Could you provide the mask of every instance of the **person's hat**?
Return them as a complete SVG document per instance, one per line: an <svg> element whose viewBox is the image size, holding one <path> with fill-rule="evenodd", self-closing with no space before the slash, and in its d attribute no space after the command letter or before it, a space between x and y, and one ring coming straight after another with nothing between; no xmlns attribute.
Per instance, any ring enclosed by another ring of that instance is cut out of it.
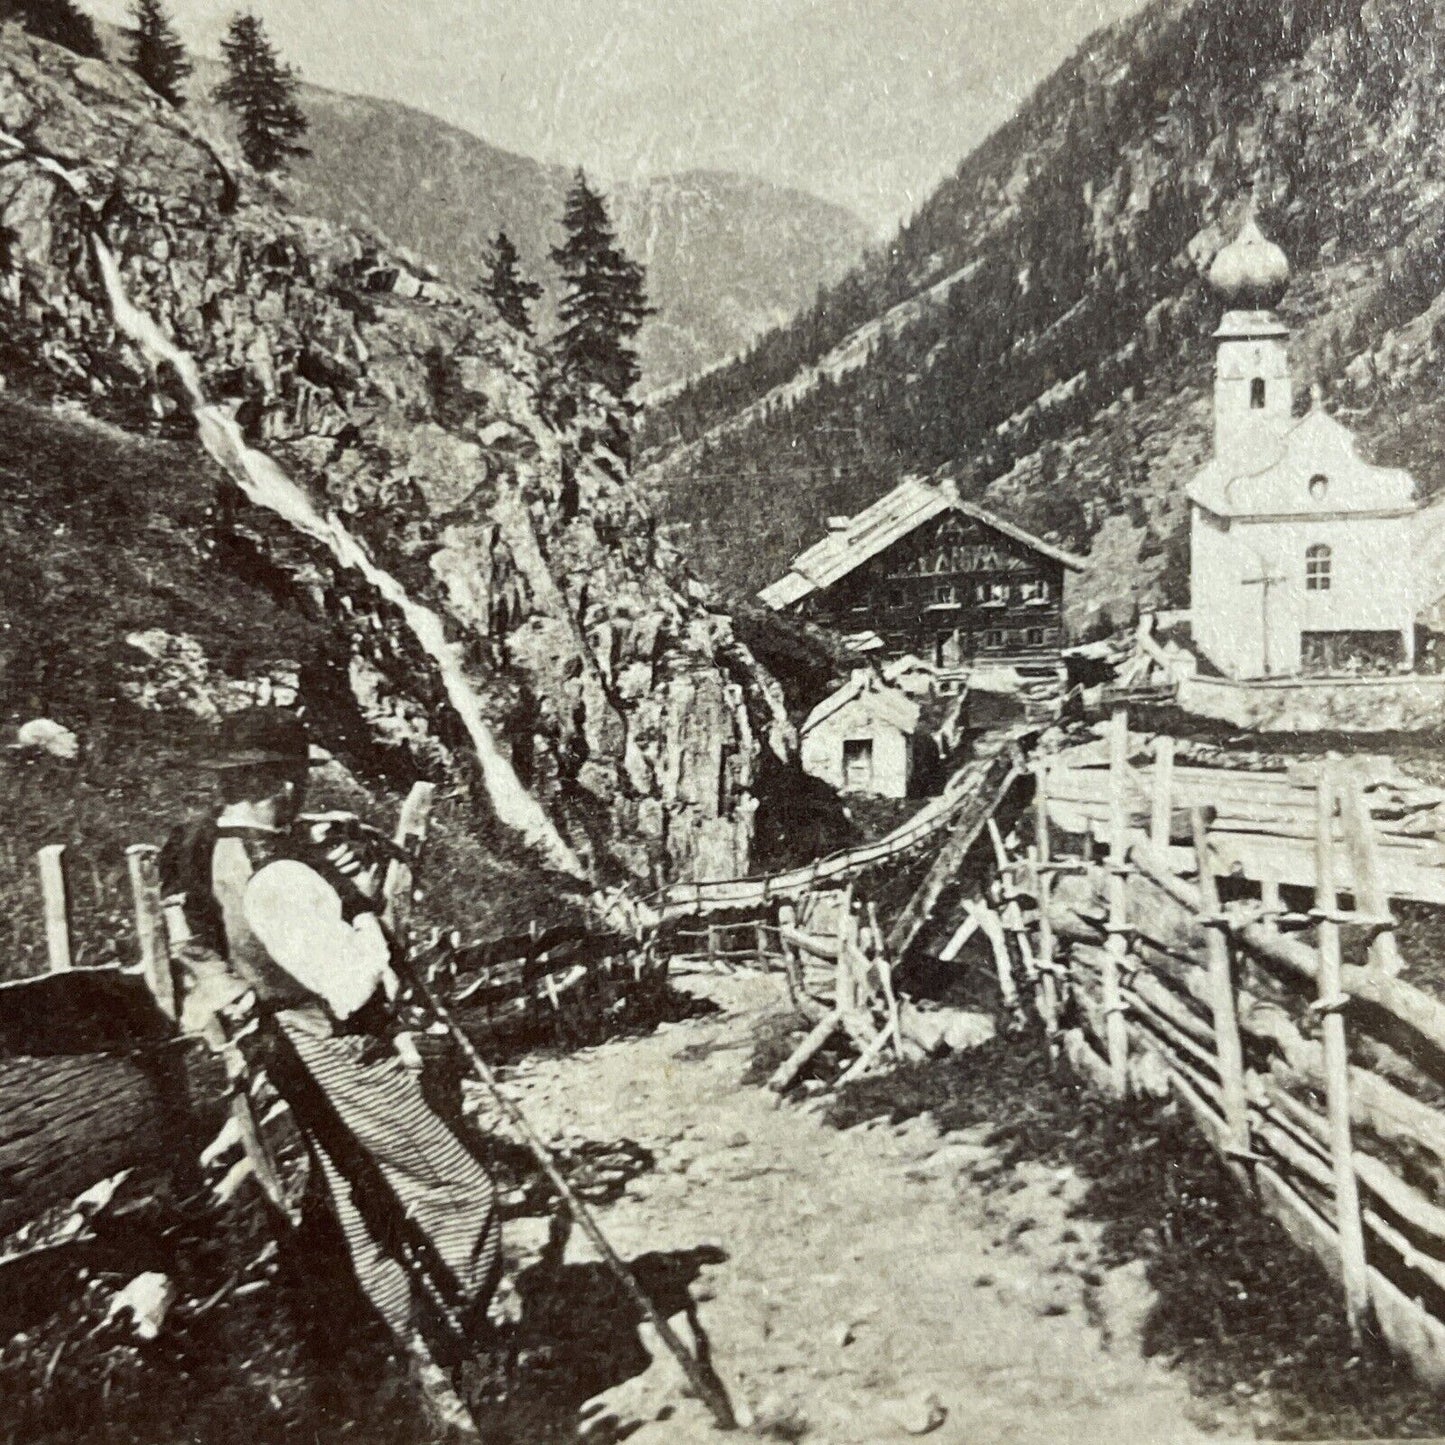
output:
<svg viewBox="0 0 1445 1445"><path fill-rule="evenodd" d="M214 751L204 762L204 766L216 770L277 764L312 765L313 757L305 726L294 713L275 707L253 707L225 716L221 722ZM314 761L324 761L324 755Z"/></svg>

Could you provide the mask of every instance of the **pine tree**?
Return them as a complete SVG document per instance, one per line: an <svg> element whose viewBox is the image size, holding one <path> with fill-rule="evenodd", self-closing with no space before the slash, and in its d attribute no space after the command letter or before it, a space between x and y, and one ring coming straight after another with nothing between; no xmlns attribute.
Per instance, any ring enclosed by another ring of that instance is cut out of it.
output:
<svg viewBox="0 0 1445 1445"><path fill-rule="evenodd" d="M309 124L296 102L298 82L294 69L281 62L258 17L240 13L233 18L221 46L228 76L215 92L216 99L231 109L238 119L243 156L257 171L270 172L282 165L288 157L308 154L297 142Z"/></svg>
<svg viewBox="0 0 1445 1445"><path fill-rule="evenodd" d="M192 70L192 65L167 13L159 0L133 0L131 11L133 26L127 33L130 47L130 64L145 83L160 96L176 107L184 105L183 87Z"/></svg>
<svg viewBox="0 0 1445 1445"><path fill-rule="evenodd" d="M505 322L528 337L534 334L534 327L529 308L543 293L543 286L521 275L518 269L518 251L505 231L499 230L493 241L487 258L488 270L483 289Z"/></svg>
<svg viewBox="0 0 1445 1445"><path fill-rule="evenodd" d="M568 288L558 308L562 328L554 347L567 373L580 380L598 384L619 400L624 400L641 375L636 353L631 344L646 317L654 313L646 301L643 269L618 248L603 196L591 188L580 168L568 195L563 220L568 239L551 253Z"/></svg>
<svg viewBox="0 0 1445 1445"><path fill-rule="evenodd" d="M0 0L0 22L16 20L32 35L60 45L84 56L97 57L102 56L102 48L92 20L70 0Z"/></svg>

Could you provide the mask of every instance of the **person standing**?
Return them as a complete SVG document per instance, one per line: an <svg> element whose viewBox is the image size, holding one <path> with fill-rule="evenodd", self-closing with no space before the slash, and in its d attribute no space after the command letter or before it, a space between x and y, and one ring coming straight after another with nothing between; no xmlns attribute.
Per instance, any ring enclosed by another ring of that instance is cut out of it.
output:
<svg viewBox="0 0 1445 1445"><path fill-rule="evenodd" d="M221 803L209 817L174 832L161 856L162 887L179 897L192 943L214 966L200 970L181 1020L188 1027L253 1011L260 1025L246 1051L290 1106L322 1177L360 1286L403 1350L430 1411L452 1433L475 1439L475 1425L452 1387L437 1340L454 1345L480 1323L500 1272L500 1226L495 1185L465 1144L429 1106L416 1067L397 1052L395 947L380 918L379 866L321 822L314 830L302 819L311 749L299 717L279 708L254 708L225 717L211 767Z"/></svg>

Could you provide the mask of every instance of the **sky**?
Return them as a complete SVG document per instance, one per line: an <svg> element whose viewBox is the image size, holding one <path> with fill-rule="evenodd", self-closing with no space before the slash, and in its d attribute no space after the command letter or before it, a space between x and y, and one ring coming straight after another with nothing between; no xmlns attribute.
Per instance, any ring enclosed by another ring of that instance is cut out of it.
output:
<svg viewBox="0 0 1445 1445"><path fill-rule="evenodd" d="M250 0L284 57L314 84L411 103L511 150L548 161L584 165L604 181L703 167L749 172L811 191L851 208L881 235L890 230L1093 29L1139 7L1141 0ZM183 39L199 52L214 54L237 0L167 0ZM123 24L129 0L81 0L99 18Z"/></svg>

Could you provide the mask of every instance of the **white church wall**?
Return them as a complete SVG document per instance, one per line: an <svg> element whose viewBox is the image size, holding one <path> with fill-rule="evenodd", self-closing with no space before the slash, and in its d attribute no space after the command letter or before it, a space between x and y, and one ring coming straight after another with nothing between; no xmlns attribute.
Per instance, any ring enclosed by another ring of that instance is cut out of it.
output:
<svg viewBox="0 0 1445 1445"><path fill-rule="evenodd" d="M1257 587L1244 585L1246 555L1239 549L1236 539L1221 520L1197 507L1192 510L1191 549L1191 620L1194 643L1225 676L1236 677L1251 675L1261 670L1263 649Z"/></svg>
<svg viewBox="0 0 1445 1445"><path fill-rule="evenodd" d="M1254 661L1233 676L1288 675L1301 671L1303 632L1381 631L1401 635L1403 651L1408 652L1413 626L1414 602L1410 580L1411 556L1409 518L1351 517L1236 521L1230 529L1240 555L1256 566L1248 575L1281 578L1269 587L1267 605L1260 597L1262 585L1249 586L1246 606L1254 615L1241 631L1251 635L1256 646L1244 655ZM1329 588L1310 589L1307 584L1307 553L1314 546L1329 547ZM1263 666L1266 605L1268 610L1269 655L1267 671Z"/></svg>

